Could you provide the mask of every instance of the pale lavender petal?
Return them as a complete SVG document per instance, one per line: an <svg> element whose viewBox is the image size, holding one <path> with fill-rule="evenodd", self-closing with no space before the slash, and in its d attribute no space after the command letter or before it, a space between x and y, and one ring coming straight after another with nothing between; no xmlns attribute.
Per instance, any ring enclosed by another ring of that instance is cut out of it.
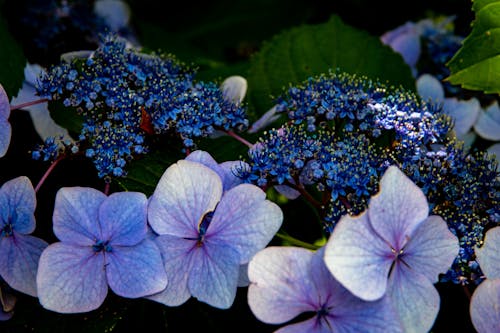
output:
<svg viewBox="0 0 500 333"><path fill-rule="evenodd" d="M32 296L36 297L37 293L36 282L36 277L39 259L42 252L48 245L45 241L33 236L14 233L12 237L2 237L0 240L0 275L12 288Z"/></svg>
<svg viewBox="0 0 500 333"><path fill-rule="evenodd" d="M459 245L458 238L449 230L446 222L440 216L430 216L415 230L408 242L404 250L402 260L415 271L420 273L427 277L433 283L438 282L439 273L446 273L459 253Z"/></svg>
<svg viewBox="0 0 500 333"><path fill-rule="evenodd" d="M230 308L234 301L236 294L239 270L239 253L233 248L226 245L213 245L205 243L193 251L191 260L193 264L189 273L188 284L188 288L192 296L203 302L217 308L224 309Z"/></svg>
<svg viewBox="0 0 500 333"><path fill-rule="evenodd" d="M417 79L416 84L417 91L423 100L430 101L430 102L438 105L444 102L445 97L444 93L444 89L441 83L437 78L432 75L428 74L423 74Z"/></svg>
<svg viewBox="0 0 500 333"><path fill-rule="evenodd" d="M0 157L1 157L5 156L7 152L10 145L12 130L11 126L8 120L4 119L0 119Z"/></svg>
<svg viewBox="0 0 500 333"><path fill-rule="evenodd" d="M478 333L496 333L500 332L500 307L500 279L487 279L482 282L475 290L471 298L470 307L470 316L473 324Z"/></svg>
<svg viewBox="0 0 500 333"><path fill-rule="evenodd" d="M222 172L221 178L223 182L224 192L244 182L242 178L238 177L238 170L249 170L249 165L242 161L237 160L235 161L228 161L218 164Z"/></svg>
<svg viewBox="0 0 500 333"><path fill-rule="evenodd" d="M9 118L10 114L10 107L9 98L2 85L0 83L0 120L6 120Z"/></svg>
<svg viewBox="0 0 500 333"><path fill-rule="evenodd" d="M293 200L299 197L300 196L300 192L287 185L275 185L274 187L278 193L282 194L284 196L289 199Z"/></svg>
<svg viewBox="0 0 500 333"><path fill-rule="evenodd" d="M160 235L154 240L161 252L164 266L167 276L168 282L167 287L162 291L156 294L148 296L145 298L170 306L177 306L182 304L190 298L191 294L187 286L190 272L194 264L192 260L192 253L196 246L196 240L190 240L168 235Z"/></svg>
<svg viewBox="0 0 500 333"><path fill-rule="evenodd" d="M220 175L219 165L217 162L208 152L200 150L197 150L192 152L184 159L189 161L194 162L200 163L208 167L219 174Z"/></svg>
<svg viewBox="0 0 500 333"><path fill-rule="evenodd" d="M53 227L55 235L62 241L77 245L83 245L92 246L98 239L102 240L99 222L99 206L107 199L106 195L93 188L77 187L70 187L68 188L61 188L56 194L54 211L53 216Z"/></svg>
<svg viewBox="0 0 500 333"><path fill-rule="evenodd" d="M500 108L497 101L493 103L483 111L480 111L478 116L477 121L474 126L474 129L478 135L487 140L496 141L500 140Z"/></svg>
<svg viewBox="0 0 500 333"><path fill-rule="evenodd" d="M147 206L148 202L147 198L143 193L135 192L118 192L110 195L101 205L99 209L99 220L102 231L102 240L109 240L112 246L120 245L129 246L137 244L145 238L147 231Z"/></svg>
<svg viewBox="0 0 500 333"><path fill-rule="evenodd" d="M42 306L50 310L62 313L74 313L87 312L98 308L103 302L107 294L108 288L105 275L104 256L93 251L91 247L87 247L73 246L58 242L50 245L41 255L37 277L38 296Z"/></svg>
<svg viewBox="0 0 500 333"><path fill-rule="evenodd" d="M429 332L433 325L438 313L440 306L440 297L432 282L427 277L412 269L407 267L404 263L398 262L391 273L388 286L387 297L390 297L399 316L405 332Z"/></svg>
<svg viewBox="0 0 500 333"><path fill-rule="evenodd" d="M346 215L341 218L336 226L325 247L325 251L324 260L326 265L335 278L346 288L352 293L364 300L371 301L379 299L385 294L387 286L387 278L394 256L389 245L377 235L371 226L368 218L368 214L363 214L354 218Z"/></svg>
<svg viewBox="0 0 500 333"><path fill-rule="evenodd" d="M401 35L395 38L391 41L390 46L394 51L400 54L403 58L406 64L408 64L411 68L415 68L421 53L421 49L420 36L416 33L410 33L405 35Z"/></svg>
<svg viewBox="0 0 500 333"><path fill-rule="evenodd" d="M277 108L278 107L274 106L272 108L265 113L256 121L251 125L248 131L250 133L255 133L263 129L268 126L279 118L282 115L279 113L277 113Z"/></svg>
<svg viewBox="0 0 500 333"><path fill-rule="evenodd" d="M163 264L161 255L159 249L153 241L145 239L140 243L134 246L116 246L112 247L112 251L106 253L106 267L108 283L113 292L122 297L135 298L153 294L164 290L167 284L167 276Z"/></svg>
<svg viewBox="0 0 500 333"><path fill-rule="evenodd" d="M107 26L113 31L117 32L124 28L128 25L130 19L131 13L130 8L125 1L117 0L99 0L94 2L94 13L98 16L102 18Z"/></svg>
<svg viewBox="0 0 500 333"><path fill-rule="evenodd" d="M472 98L468 100L459 100L456 98L446 98L443 105L443 111L452 118L454 124L453 128L458 138L462 138L465 134L471 130L473 126L476 122L481 111L481 106L479 102L476 98Z"/></svg>
<svg viewBox="0 0 500 333"><path fill-rule="evenodd" d="M395 166L390 166L385 172L380 182L380 192L375 196L370 199L368 213L370 222L376 233L391 245L395 249L400 251L415 229L427 218L429 212L429 208L427 200L421 189L410 180L400 169Z"/></svg>
<svg viewBox="0 0 500 333"><path fill-rule="evenodd" d="M4 198L0 199L1 214L0 223L8 221L12 224L14 230L19 233L26 234L33 232L35 228L35 218L34 213L36 205L36 198L34 190L30 180L24 176L20 176L4 183L0 189L1 194Z"/></svg>
<svg viewBox="0 0 500 333"><path fill-rule="evenodd" d="M161 234L169 234L184 237L196 238L198 235L198 225L207 212L213 211L221 197L222 193L222 182L219 176L211 169L199 163L184 160L180 160L175 164L171 165L162 176L150 200L148 210L148 219L151 226L156 233Z"/></svg>
<svg viewBox="0 0 500 333"><path fill-rule="evenodd" d="M241 184L224 193L205 235L205 240L207 243L220 245L222 244L230 246L238 252L240 257L240 264L246 263L255 253L263 248L269 243L281 226L283 218L283 214L279 206L272 202L266 199L266 193L256 186L249 184Z"/></svg>
<svg viewBox="0 0 500 333"><path fill-rule="evenodd" d="M326 325L319 325L316 316L307 320L293 324L285 326L281 328L273 333L306 333L304 332L313 333L330 333L334 332L337 333L337 331L334 331ZM350 332L353 333L355 332Z"/></svg>
<svg viewBox="0 0 500 333"><path fill-rule="evenodd" d="M248 275L250 282L248 289L248 303L252 312L260 321L271 324L278 324L286 322L304 312L318 310L314 307L316 303L310 300L318 296L314 286L309 280L310 264L313 253L303 248L291 247L279 247L271 246L260 251L250 260L248 268Z"/></svg>
<svg viewBox="0 0 500 333"><path fill-rule="evenodd" d="M483 272L488 279L500 279L500 227L494 227L486 232L483 245L480 248L476 247L475 249L476 259L480 266Z"/></svg>
<svg viewBox="0 0 500 333"><path fill-rule="evenodd" d="M248 278L248 263L247 263L239 266L239 270L237 286L240 287L246 287L248 286L250 282Z"/></svg>
<svg viewBox="0 0 500 333"><path fill-rule="evenodd" d="M221 89L224 95L225 99L232 102L236 104L240 104L243 100L246 94L247 88L247 81L243 76L234 75L236 76L231 76L227 78L223 81L221 85Z"/></svg>

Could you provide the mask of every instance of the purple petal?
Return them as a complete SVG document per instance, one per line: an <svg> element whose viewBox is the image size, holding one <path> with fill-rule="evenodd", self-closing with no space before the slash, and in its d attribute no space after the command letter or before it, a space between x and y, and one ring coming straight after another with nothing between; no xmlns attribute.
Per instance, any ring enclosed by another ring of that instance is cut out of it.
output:
<svg viewBox="0 0 500 333"><path fill-rule="evenodd" d="M199 163L184 160L180 160L175 164L171 165L162 176L150 200L148 211L148 216L149 222L154 231L159 234L167 234L176 235L180 237L187 237L194 238L198 237L198 225L203 217L208 212L213 211L221 197L222 193L222 182L219 176L211 169Z"/></svg>
<svg viewBox="0 0 500 333"><path fill-rule="evenodd" d="M483 246L479 248L475 247L476 259L479 264L481 269L488 279L500 279L500 227L494 227L487 231L485 235L484 240Z"/></svg>
<svg viewBox="0 0 500 333"><path fill-rule="evenodd" d="M255 133L260 131L278 119L281 115L280 113L277 113L277 108L278 107L274 106L272 108L265 113L256 121L252 124L248 131L248 133Z"/></svg>
<svg viewBox="0 0 500 333"><path fill-rule="evenodd" d="M248 268L248 275L250 282L248 289L248 303L252 312L260 321L271 324L278 324L286 322L304 312L316 310L314 306L316 302L311 302L311 299L318 296L313 284L307 282L311 259L314 253L303 248L289 247L268 247L258 252L250 261Z"/></svg>
<svg viewBox="0 0 500 333"><path fill-rule="evenodd" d="M283 214L280 208L274 203L266 199L266 194L259 187L249 184L241 184L226 192L218 205L212 220L206 232L205 239L207 243L220 245L224 244L230 246L238 251L241 265L246 263L255 253L263 248L269 243L281 226L283 218Z"/></svg>
<svg viewBox="0 0 500 333"><path fill-rule="evenodd" d="M0 289L0 321L4 321L8 320L13 317L14 312L14 308L17 301L17 300L16 296L10 293L9 291L5 290L7 288L1 289L1 286Z"/></svg>
<svg viewBox="0 0 500 333"><path fill-rule="evenodd" d="M462 138L468 132L469 132L477 120L480 112L481 112L480 103L476 98L472 98L468 100L459 100L456 98L447 98L444 102L443 107L443 111L452 118L454 123L453 128L458 138Z"/></svg>
<svg viewBox="0 0 500 333"><path fill-rule="evenodd" d="M224 192L238 185L243 183L243 179L237 176L237 170L241 170L241 169L245 170L249 168L248 164L242 161L237 160L235 161L227 161L220 164L219 165L222 174L220 174L221 178L223 182L223 186Z"/></svg>
<svg viewBox="0 0 500 333"><path fill-rule="evenodd" d="M101 205L99 209L99 220L102 232L102 240L110 240L110 244L113 246L119 245L130 246L137 244L145 238L147 231L147 207L148 201L146 197L143 193L135 192L118 192L110 195Z"/></svg>
<svg viewBox="0 0 500 333"><path fill-rule="evenodd" d="M293 200L299 197L300 196L300 192L287 185L275 185L274 187L278 193L282 194L283 195L287 198Z"/></svg>
<svg viewBox="0 0 500 333"><path fill-rule="evenodd" d="M12 288L32 296L36 297L37 293L36 282L36 277L39 259L42 252L48 245L45 241L30 235L24 235L16 233L10 237L4 237L0 239L0 275Z"/></svg>
<svg viewBox="0 0 500 333"><path fill-rule="evenodd" d="M40 258L37 280L38 294L41 305L47 309L62 313L74 313L87 312L98 308L103 302L107 294L108 287L107 285L104 266L104 255L97 255L90 247L73 246L58 242L50 245L42 254Z"/></svg>
<svg viewBox="0 0 500 333"><path fill-rule="evenodd" d="M145 297L168 306L177 306L182 304L188 300L191 296L190 292L187 286L189 274L193 265L192 258L192 251L196 246L196 241L177 237L169 235L161 235L154 239L162 254L164 267L167 275L168 283L166 288L162 291L156 294Z"/></svg>
<svg viewBox="0 0 500 333"><path fill-rule="evenodd" d="M487 140L496 141L500 140L500 110L497 100L485 109L485 111L481 111L474 126L474 130L478 133L478 135Z"/></svg>
<svg viewBox="0 0 500 333"><path fill-rule="evenodd" d="M250 282L248 278L248 272L247 274L248 268L248 263L247 263L239 266L239 270L237 286L240 287L246 287L248 286Z"/></svg>
<svg viewBox="0 0 500 333"><path fill-rule="evenodd" d="M234 248L224 245L214 245L205 243L201 246L193 250L191 260L192 264L188 280L188 287L192 296L203 302L217 308L224 309L230 308L234 301L236 294L239 270L239 254Z"/></svg>
<svg viewBox="0 0 500 333"><path fill-rule="evenodd" d="M12 129L10 124L8 120L2 119L0 119L0 157L1 157L5 156L8 150L10 143L11 139Z"/></svg>
<svg viewBox="0 0 500 333"><path fill-rule="evenodd" d="M9 221L13 226L13 228L17 233L28 234L34 231L35 227L35 218L34 213L36 205L36 199L34 190L30 180L26 176L21 176L5 182L0 189L0 196L4 197L0 199L0 205L1 211L0 224Z"/></svg>
<svg viewBox="0 0 500 333"><path fill-rule="evenodd" d="M435 104L440 104L444 102L445 96L443 87L441 83L437 78L432 75L428 74L423 74L418 78L416 82L417 90L418 94L420 95L422 99L429 101Z"/></svg>
<svg viewBox="0 0 500 333"><path fill-rule="evenodd" d="M440 216L430 216L416 229L404 250L403 259L413 270L426 276L433 283L438 282L438 275L447 271L451 266L454 260L459 255L459 243L457 237L449 230L445 221Z"/></svg>
<svg viewBox="0 0 500 333"><path fill-rule="evenodd" d="M10 114L10 106L9 97L8 97L6 92L1 84L0 85L0 120L6 120L9 118Z"/></svg>
<svg viewBox="0 0 500 333"><path fill-rule="evenodd" d="M368 214L363 214L354 218L347 215L343 216L336 226L325 247L325 264L336 279L346 288L352 293L364 300L371 301L381 298L385 294L387 286L387 278L394 256L389 245L377 235L371 226L368 218Z"/></svg>
<svg viewBox="0 0 500 333"><path fill-rule="evenodd" d="M102 239L99 221L99 206L107 199L106 195L92 188L76 187L62 188L56 194L54 211L53 216L53 227L55 235L62 241L78 245L85 245L90 246L94 244L97 239Z"/></svg>
<svg viewBox="0 0 500 333"><path fill-rule="evenodd" d="M380 184L380 192L375 196L370 199L368 213L370 222L374 230L396 250L400 250L417 227L421 223L427 218L429 211L429 207L426 198L421 189L417 186L400 170L395 166L390 166L383 175Z"/></svg>
<svg viewBox="0 0 500 333"><path fill-rule="evenodd" d="M163 266L162 258L159 249L153 241L147 239L134 246L114 246L111 252L106 253L106 267L108 282L110 287L117 295L130 298L135 298L153 294L162 291L167 286L167 276Z"/></svg>
<svg viewBox="0 0 500 333"><path fill-rule="evenodd" d="M389 284L387 294L391 299L399 316L405 332L429 332L433 325L438 313L440 305L440 297L432 282L425 276L401 263L395 264L395 266L389 278Z"/></svg>
<svg viewBox="0 0 500 333"><path fill-rule="evenodd" d="M470 316L473 324L478 333L496 333L500 332L500 311L497 310L500 308L500 279L487 279L482 282L475 290L471 298L470 307Z"/></svg>
<svg viewBox="0 0 500 333"><path fill-rule="evenodd" d="M189 161L194 162L200 163L208 167L214 171L221 176L221 173L219 169L219 165L217 162L208 152L200 150L197 150L192 152L184 159Z"/></svg>

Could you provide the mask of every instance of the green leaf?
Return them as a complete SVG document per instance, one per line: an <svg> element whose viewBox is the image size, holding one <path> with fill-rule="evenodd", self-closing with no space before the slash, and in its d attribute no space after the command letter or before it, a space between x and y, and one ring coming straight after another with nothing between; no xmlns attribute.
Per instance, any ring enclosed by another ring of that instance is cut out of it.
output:
<svg viewBox="0 0 500 333"><path fill-rule="evenodd" d="M346 72L358 74L393 85L400 85L410 90L415 90L415 82L410 69L404 62L403 58L381 42L379 38L364 31L353 28L343 23L339 17L333 15L328 22L316 25L304 25L287 30L264 43L260 51L252 58L248 76L249 86L248 90L249 102L258 114L262 114L275 104L273 99L282 93L284 88L290 84L299 83L311 76L337 69Z"/></svg>
<svg viewBox="0 0 500 333"><path fill-rule="evenodd" d="M453 57L446 65L450 70L450 75L446 80L453 84L459 85L466 89L481 91L485 93L500 93L500 1L484 0L474 1L472 8L476 14L475 20L472 24L472 31L464 40L461 47Z"/></svg>
<svg viewBox="0 0 500 333"><path fill-rule="evenodd" d="M24 68L27 61L21 48L9 32L6 24L2 17L0 17L0 82L4 88L9 98L16 97L20 88L21 88L24 80Z"/></svg>

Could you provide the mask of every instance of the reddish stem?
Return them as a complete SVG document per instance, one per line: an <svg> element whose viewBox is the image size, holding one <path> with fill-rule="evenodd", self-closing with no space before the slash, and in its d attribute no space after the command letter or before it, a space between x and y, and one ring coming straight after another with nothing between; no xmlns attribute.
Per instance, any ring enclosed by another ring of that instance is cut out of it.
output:
<svg viewBox="0 0 500 333"><path fill-rule="evenodd" d="M15 105L10 107L11 111L14 110L21 109L29 106L43 103L48 102L48 99L44 98L44 99L37 100L20 104L19 105Z"/></svg>
<svg viewBox="0 0 500 333"><path fill-rule="evenodd" d="M60 155L49 167L44 174L36 186L34 190L36 194L40 188L50 174L59 162L60 161L66 156L64 155Z"/></svg>
<svg viewBox="0 0 500 333"><path fill-rule="evenodd" d="M234 138L248 147L251 148L253 147L253 144L249 142L232 131L225 131L227 132L225 133Z"/></svg>
<svg viewBox="0 0 500 333"><path fill-rule="evenodd" d="M109 195L110 189L110 182L106 182L105 185L104 189L104 193L107 197Z"/></svg>

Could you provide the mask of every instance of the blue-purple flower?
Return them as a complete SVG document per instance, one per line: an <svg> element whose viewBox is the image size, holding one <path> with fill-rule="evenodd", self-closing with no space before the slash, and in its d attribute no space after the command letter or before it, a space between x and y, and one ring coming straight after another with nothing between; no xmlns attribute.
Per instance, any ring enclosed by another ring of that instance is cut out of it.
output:
<svg viewBox="0 0 500 333"><path fill-rule="evenodd" d="M351 332L367 333L386 332L403 332L402 328L397 315L388 298L384 297L375 301L365 301L354 296L338 282L334 278L326 267L323 259L324 247L315 252L295 247L268 247L255 255L250 262L248 270L250 285L248 289L248 303L251 310L258 319L268 324L279 324L287 322L306 312L312 314L309 319L291 324L275 331L281 333L319 333L334 332L338 333Z"/></svg>
<svg viewBox="0 0 500 333"><path fill-rule="evenodd" d="M470 314L473 325L479 333L494 333L500 331L500 298L500 227L495 227L486 232L483 246L475 249L476 257L479 264L486 277L486 278L476 289L471 297L470 308Z"/></svg>
<svg viewBox="0 0 500 333"><path fill-rule="evenodd" d="M49 245L44 241L31 235L35 228L35 218L34 213L36 205L36 196L32 185L29 179L25 176L21 176L4 183L0 190L0 276L11 288L32 296L37 296L36 276L39 258L41 253Z"/></svg>
<svg viewBox="0 0 500 333"><path fill-rule="evenodd" d="M266 199L266 194L259 187L249 184L240 184L224 192L221 177L209 167L199 163L186 160L180 160L168 168L161 178L150 200L148 211L149 224L158 235L156 242L161 249L169 282L165 290L147 298L171 306L183 304L192 296L203 302L218 308L229 308L234 301L241 267L249 261L252 256L267 245L281 226L283 215L281 210L277 205Z"/></svg>
<svg viewBox="0 0 500 333"><path fill-rule="evenodd" d="M2 85L0 83L0 157L3 157L6 153L10 144L12 128L9 122L10 110L10 106L9 99Z"/></svg>
<svg viewBox="0 0 500 333"><path fill-rule="evenodd" d="M438 281L439 274L447 272L459 252L458 238L450 232L445 221L439 216L429 216L429 205L421 189L414 184L408 177L395 166L390 166L383 175L380 185L380 192L371 198L366 212L354 217L347 215L343 216L335 228L326 245L324 258L328 268L336 279L353 294L367 301L377 300L386 295L391 299L399 315L406 332L427 332L432 326L439 310L440 300L439 295L433 284Z"/></svg>
<svg viewBox="0 0 500 333"><path fill-rule="evenodd" d="M108 285L115 294L129 298L138 298L161 291L167 284L167 278L162 263L160 251L153 241L147 238L147 199L144 194L136 192L118 192L108 196L92 188L73 187L60 189L56 196L53 218L54 233L62 241L51 244L41 255L37 279L40 303L46 308L60 313L74 313L91 311L97 308L103 303L108 291Z"/></svg>

